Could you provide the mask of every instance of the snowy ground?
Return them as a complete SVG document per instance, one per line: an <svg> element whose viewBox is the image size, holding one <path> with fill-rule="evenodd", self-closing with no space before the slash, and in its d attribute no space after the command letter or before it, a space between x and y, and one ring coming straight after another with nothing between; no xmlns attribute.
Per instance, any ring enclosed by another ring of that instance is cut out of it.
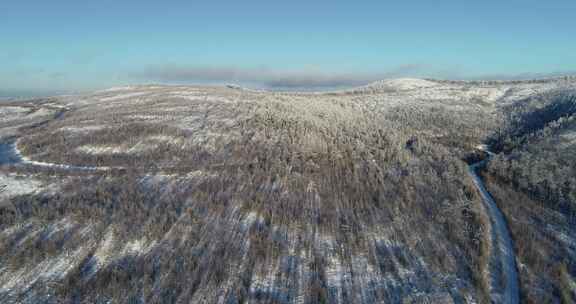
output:
<svg viewBox="0 0 576 304"><path fill-rule="evenodd" d="M181 146L185 143L183 139L169 136L160 135L158 136L153 136L147 137L133 144L112 145L84 145L75 149L79 152L96 155L128 154L137 154L153 150L163 145L172 145Z"/></svg>
<svg viewBox="0 0 576 304"><path fill-rule="evenodd" d="M304 121L307 127L329 130L330 123L364 122L353 120L359 112L377 113L400 107L409 112L427 111L435 105L449 105L451 110L479 109L492 112L498 102L506 102L554 88L556 83L495 84L473 85L462 83L448 83L416 79L397 79L378 82L352 91L372 93L349 96L323 93L271 93L260 91L224 89L213 91L207 88L193 87L135 86L114 88L85 96L66 96L59 99L63 107L72 107L75 111L71 121L60 121L53 127L69 136L90 136L113 125L129 121L143 124L158 122L189 132L189 139L162 135L138 139L129 144L87 144L71 147L69 151L93 155L128 154L134 157L143 152L167 145L183 147L189 143L202 145L209 152L217 147L216 139L225 141L236 136L231 128L241 123L243 117L236 117L235 107L248 109L251 103L264 102L272 108L295 107L299 121L287 115L285 122ZM392 227L404 223L396 221L375 228L364 236L381 252L376 257L390 263L392 270L384 271L375 267L368 253L354 253L348 260L343 257L340 246L334 236L310 231L322 256L326 258L325 281L330 298L339 303L346 303L346 297L355 294L353 301L371 303L376 292L388 292L399 301L448 303L459 298L463 302L474 302L462 290L470 287L454 274L434 272L408 245L394 241L394 228L405 231L411 227ZM189 226L180 227L177 221L163 237L155 241L144 238L120 239L113 226L108 227L96 238L89 237L96 229L88 223L78 231L88 239L83 247L49 257L35 265L30 265L16 270L8 268L0 262L0 298L2 291L24 290L36 282L59 281L86 257L90 265L89 277L122 257L148 254L160 243L177 239L184 242L193 232ZM287 237L289 254L278 258L277 263L256 269L253 276L246 283L251 297L275 294L279 299L288 295L297 303L303 303L310 283L312 257L296 246L300 231L284 231L272 226L275 236ZM471 166L470 174L485 203L485 209L492 221L492 264L493 276L492 296L495 303L518 303L518 282L512 241L503 216ZM110 167L77 166L33 160L19 152L17 143L0 146L0 164L19 163L23 165L71 170L110 170ZM1 198L45 190L45 186L35 178L0 173L0 186L5 185ZM144 175L141 182L150 186L175 187L190 184L196 179L210 179L215 173L197 170L185 175ZM16 117L38 117L53 114L58 105L52 104L50 109L41 109L31 113L31 109L24 107L0 107L0 122L9 122ZM238 218L239 233L235 236L243 241L249 230L265 222L264 217L255 210L242 215L238 210L232 210L229 216ZM310 135L302 144L305 151L323 151L324 146L321 138ZM79 223L65 219L46 228L56 231L72 231ZM21 226L6 228L2 237L13 237L23 229ZM243 258L230 270L238 274L248 271ZM299 286L289 285L287 274L295 276ZM39 227L27 232L31 238L43 232ZM237 275L225 282L225 286L235 286ZM246 240L244 250L248 250L250 240ZM496 286L499 281L505 282L505 287ZM574 134L566 134L566 140L572 139ZM274 102L269 102L269 96L275 96ZM315 191L312 183L309 192ZM184 222L184 215L178 221Z"/></svg>
<svg viewBox="0 0 576 304"><path fill-rule="evenodd" d="M7 198L12 196L25 194L37 192L43 190L43 185L40 181L33 179L28 176L21 176L14 174L8 174L0 172L0 199Z"/></svg>

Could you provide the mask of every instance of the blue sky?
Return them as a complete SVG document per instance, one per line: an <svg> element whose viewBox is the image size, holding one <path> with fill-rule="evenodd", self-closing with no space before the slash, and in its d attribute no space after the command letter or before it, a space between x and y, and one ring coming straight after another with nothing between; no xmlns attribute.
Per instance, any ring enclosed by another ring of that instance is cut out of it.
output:
<svg viewBox="0 0 576 304"><path fill-rule="evenodd" d="M248 82L267 85L301 85L309 81L319 85L355 84L383 77L495 78L523 77L576 72L576 0L442 1L306 1L302 0L282 1L263 0L231 1L181 1L111 0L89 1L65 0L1 0L0 5L0 90L87 90L131 83L162 82L173 83L222 82Z"/></svg>

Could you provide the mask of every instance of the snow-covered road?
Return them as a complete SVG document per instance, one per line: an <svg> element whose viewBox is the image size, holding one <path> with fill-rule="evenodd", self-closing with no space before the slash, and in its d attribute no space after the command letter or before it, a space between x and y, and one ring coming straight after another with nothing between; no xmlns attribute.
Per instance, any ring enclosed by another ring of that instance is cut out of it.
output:
<svg viewBox="0 0 576 304"><path fill-rule="evenodd" d="M15 164L20 164L38 167L58 169L69 170L94 171L107 171L115 168L104 166L100 167L92 166L82 166L63 164L52 163L36 161L32 160L28 157L24 156L18 148L18 141L13 142L6 142L0 143L0 165Z"/></svg>
<svg viewBox="0 0 576 304"><path fill-rule="evenodd" d="M482 197L487 212L490 218L491 224L491 234L492 250L490 259L491 293L492 303L497 303L514 304L519 303L519 281L512 238L503 214L486 188L481 178L477 173L477 169L485 164L490 159L489 158L469 166L469 173ZM486 151L490 155L490 151Z"/></svg>

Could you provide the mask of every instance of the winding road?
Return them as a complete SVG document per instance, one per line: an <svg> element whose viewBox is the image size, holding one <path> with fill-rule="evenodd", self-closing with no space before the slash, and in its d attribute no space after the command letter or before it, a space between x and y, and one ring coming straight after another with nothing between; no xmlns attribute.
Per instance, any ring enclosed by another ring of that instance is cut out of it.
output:
<svg viewBox="0 0 576 304"><path fill-rule="evenodd" d="M22 154L18 148L19 138L13 139L6 139L0 140L0 165L11 165L15 164L26 165L34 167L82 171L107 171L113 169L110 167L82 166L74 165L51 163L38 161L35 161ZM62 108L59 108L51 118L38 121L26 126L28 129L40 127L54 121L62 119L64 116L70 109L66 107Z"/></svg>
<svg viewBox="0 0 576 304"><path fill-rule="evenodd" d="M93 166L83 166L63 164L51 163L36 161L30 159L22 154L18 148L18 140L14 141L0 142L0 165L18 164L47 168L67 170L88 171L108 171L114 169L123 169L121 168L110 167L104 166L99 167Z"/></svg>
<svg viewBox="0 0 576 304"><path fill-rule="evenodd" d="M515 258L513 241L504 216L485 186L482 180L476 171L488 162L493 154L486 149L481 149L489 155L486 159L473 164L469 166L469 173L476 187L480 193L491 223L491 240L492 244L491 249L490 264L491 282L490 291L493 304L494 303L514 304L519 303L519 280Z"/></svg>

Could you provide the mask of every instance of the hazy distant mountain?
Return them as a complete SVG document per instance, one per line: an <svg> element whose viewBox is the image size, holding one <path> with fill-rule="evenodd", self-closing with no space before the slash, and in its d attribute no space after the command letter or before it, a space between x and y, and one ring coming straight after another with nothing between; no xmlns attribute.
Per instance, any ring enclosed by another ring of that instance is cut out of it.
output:
<svg viewBox="0 0 576 304"><path fill-rule="evenodd" d="M51 96L60 95L68 92L56 90L4 90L0 89L0 99L17 99L30 98L47 96Z"/></svg>

